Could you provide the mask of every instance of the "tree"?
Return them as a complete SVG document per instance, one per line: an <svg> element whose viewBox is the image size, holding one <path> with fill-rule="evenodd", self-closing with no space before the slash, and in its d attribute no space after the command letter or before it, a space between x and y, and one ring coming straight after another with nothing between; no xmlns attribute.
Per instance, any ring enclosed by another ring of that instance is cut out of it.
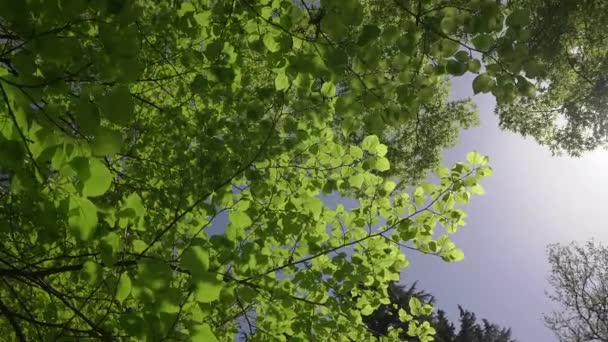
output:
<svg viewBox="0 0 608 342"><path fill-rule="evenodd" d="M408 334L409 328L408 317L405 313L413 306L419 306L424 313L418 317L432 329L434 336L434 341L441 342L513 342L510 329L502 328L484 319L481 326L478 322L475 314L459 306L460 318L459 332L455 331L454 324L450 322L443 311L439 310L435 313L431 313L431 307L435 302L434 296L424 291L416 289L416 283L413 283L409 288L392 282L389 287L389 295L390 303L382 305L363 321L377 336L387 336L392 331L400 330L399 339L403 341L421 341L418 337Z"/></svg>
<svg viewBox="0 0 608 342"><path fill-rule="evenodd" d="M232 340L239 331L256 340L312 340L334 335L361 341L373 338L362 319L388 299L388 285L408 263L401 247L439 255L446 261L462 260L463 254L448 237L464 224L465 212L458 207L484 191L478 181L491 173L486 157L470 152L467 162L436 170L438 181L411 188L399 187L390 172L387 141L373 124L400 127L418 113L418 105L435 103L432 93L415 90L445 88L447 72L436 70L434 63L445 63L456 52L452 45L441 50L438 36L427 54L417 53L420 36L403 36L400 26L369 14L377 5L364 1L324 1L317 9L285 1L74 1L0 1L0 151L0 168L9 178L0 191L0 333L8 339L186 340L201 341ZM409 311L412 334L428 341L431 330L415 318L427 312L414 301ZM333 193L356 201L354 208L331 204L325 196ZM391 118L372 117L359 127L359 115L371 115L390 108ZM398 17L416 31L417 19L404 11ZM350 300L337 301L337 293L350 295ZM358 143L349 138L363 131ZM391 51L393 60L383 59Z"/></svg>
<svg viewBox="0 0 608 342"><path fill-rule="evenodd" d="M448 320L447 316L443 310L438 310L435 316L434 321L434 326L436 333L434 337L437 342L449 342L453 340L456 335L455 330L454 324Z"/></svg>
<svg viewBox="0 0 608 342"><path fill-rule="evenodd" d="M592 240L583 245L572 243L568 245L553 244L548 247L549 262L551 266L551 274L548 280L553 290L548 294L550 299L560 306L559 310L545 316L546 325L553 331L561 341L608 341L608 247Z"/></svg>
<svg viewBox="0 0 608 342"><path fill-rule="evenodd" d="M433 89L434 96L430 102L422 104L412 120L408 120L398 125L388 126L379 133L388 148L387 157L393 161L390 174L402 180L402 184L406 186L424 181L429 171L434 169L440 165L443 152L445 148L453 147L457 142L461 130L469 128L478 124L478 118L476 108L470 100L447 101L450 95L448 83L444 83ZM353 143L360 141L368 129L363 129L350 138Z"/></svg>
<svg viewBox="0 0 608 342"><path fill-rule="evenodd" d="M482 320L483 325L479 325L475 314L466 310L459 306L460 316L460 329L458 333L451 341L462 342L511 342L515 341L511 337L511 332L510 328L502 328L495 324L491 323L485 319ZM443 337L443 340L450 341L447 337Z"/></svg>
<svg viewBox="0 0 608 342"><path fill-rule="evenodd" d="M608 140L607 109L608 63L607 38L603 29L608 23L608 4L601 0L568 1L564 0L518 0L510 2L517 16L512 19L520 23L520 28L506 34L517 37L518 41L511 53L513 57L503 54L503 58L498 56L500 47L491 55L502 61L506 58L520 58L527 77L535 79L537 91L535 97L519 99L515 101L500 103L497 109L501 127L534 137L540 143L549 146L554 153L564 152L577 156L586 151L605 147Z"/></svg>

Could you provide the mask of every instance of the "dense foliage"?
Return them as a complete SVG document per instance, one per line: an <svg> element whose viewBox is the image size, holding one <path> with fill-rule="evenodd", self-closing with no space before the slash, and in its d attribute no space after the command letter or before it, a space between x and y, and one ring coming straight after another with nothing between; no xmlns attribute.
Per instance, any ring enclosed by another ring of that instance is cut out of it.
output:
<svg viewBox="0 0 608 342"><path fill-rule="evenodd" d="M175 2L2 1L3 44L1 81L3 173L11 177L2 190L1 214L3 334L23 341L26 337L51 338L86 336L109 340L120 336L143 340L177 339L228 340L240 329L260 340L292 338L305 341L317 335L365 340L369 334L361 318L387 299L386 287L408 263L399 246L405 245L455 261L464 257L437 225L452 233L464 223L465 213L455 205L482 191L477 181L491 172L484 157L471 152L468 163L438 169L438 182L404 192L385 174L390 168L388 149L376 135L367 135L356 144L348 143L351 135L364 131L382 133L387 125L411 120L419 105L436 101L431 91L422 96L411 89L444 87L445 79L416 48L421 35L404 35L390 21L374 22L374 6L356 2L323 2L323 10L294 5L291 1ZM323 194L335 193L355 199L353 207L327 203ZM429 330L411 320L411 333L424 339ZM415 19L404 15L394 19L414 27ZM443 60L454 52L452 47L435 52ZM211 236L205 230L215 225L224 233ZM337 301L336 293L349 294L351 301ZM375 288L359 291L355 285L362 282ZM361 111L372 119L358 120Z"/></svg>
<svg viewBox="0 0 608 342"><path fill-rule="evenodd" d="M565 152L577 156L587 151L605 147L608 140L608 104L607 100L608 88L608 38L604 29L608 23L608 3L603 0L564 1L560 0L514 0L511 5L530 15L528 29L519 33L530 37L514 46L513 55L522 57L523 66L527 76L536 78L537 96L500 105L497 109L503 127L533 137L539 142L548 146L556 153ZM502 53L497 49L496 54ZM529 60L527 56L535 58Z"/></svg>
<svg viewBox="0 0 608 342"><path fill-rule="evenodd" d="M572 243L568 245L561 245L557 244L549 246L548 253L551 270L549 281L552 287L549 297L558 307L556 311L545 316L547 327L554 331L560 342L581 341L595 341L599 342L608 340L608 246L592 241L590 241L583 245Z"/></svg>
<svg viewBox="0 0 608 342"><path fill-rule="evenodd" d="M483 191L478 181L491 173L486 157L473 152L450 169L438 166L441 149L455 143L459 130L476 123L476 112L468 101L449 101L449 79L469 72L478 74L472 84L474 92L492 92L502 106L535 94L531 79L538 68L526 49L528 13L489 0L407 1L326 0L314 2L283 0L183 1L0 0L0 251L0 333L15 340L92 338L146 340L231 340L237 331L255 340L368 339L373 338L362 318L389 301L387 287L408 263L403 247L441 256L446 261L459 261L464 255L447 237L465 223L461 204ZM427 341L432 330L416 319L430 308L413 305L402 319L408 322L408 334ZM436 170L436 184L419 182L430 168ZM396 339L401 332L393 329L388 335ZM331 203L332 196L350 205Z"/></svg>
<svg viewBox="0 0 608 342"><path fill-rule="evenodd" d="M435 312L422 315L419 319L427 323L434 331L434 341L443 342L513 342L510 329L503 328L485 319L479 324L475 314L459 306L459 328L457 332L454 323L450 322L444 311L440 310ZM400 337L402 341L420 341L419 338L407 336L408 325L400 319L407 314L410 306L427 305L435 306L435 298L430 294L422 290L417 289L415 283L408 287L391 283L388 290L390 303L381 305L369 316L365 317L364 322L376 336L385 336L390 329L401 327L403 331Z"/></svg>

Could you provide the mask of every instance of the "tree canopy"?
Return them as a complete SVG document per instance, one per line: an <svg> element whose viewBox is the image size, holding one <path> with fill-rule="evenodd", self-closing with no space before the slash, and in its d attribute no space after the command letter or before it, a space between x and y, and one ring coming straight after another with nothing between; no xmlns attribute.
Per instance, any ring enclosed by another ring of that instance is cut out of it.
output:
<svg viewBox="0 0 608 342"><path fill-rule="evenodd" d="M446 261L461 261L463 254L448 237L466 222L462 207L475 194L484 193L479 181L492 173L487 158L474 151L450 168L438 166L442 149L456 142L459 130L476 123L476 113L469 101L449 101L449 79L469 72L477 75L471 86L476 93L492 92L502 106L533 96L536 65L526 47L528 15L491 0L411 1L324 0L317 2L283 0L183 1L1 0L0 5L0 287L1 334L21 342L29 338L127 340L232 340L237 332L251 339L305 341L325 337L358 340L373 338L362 318L389 301L388 286L408 263L404 250L437 254ZM411 304L407 314L408 334L429 342L432 329L415 319L428 309ZM421 182L428 170L436 171L436 183ZM331 204L329 194L354 205Z"/></svg>
<svg viewBox="0 0 608 342"><path fill-rule="evenodd" d="M583 152L605 147L608 140L608 115L607 109L608 79L608 52L606 48L608 41L604 28L608 23L608 4L601 0L566 1L560 0L514 0L511 4L521 16L522 23L530 22L527 28L518 34L526 34L527 40L521 40L514 46L513 55L521 56L526 76L536 79L537 96L502 104L497 109L503 127L533 137L539 142L550 147L553 152L558 153L565 152L579 157ZM495 56L501 54L497 49Z"/></svg>
<svg viewBox="0 0 608 342"><path fill-rule="evenodd" d="M485 157L471 152L466 163L437 169L438 181L405 191L388 174L391 165L383 129L415 118L419 106L436 102L432 87L445 87L446 79L417 48L422 35L401 32L397 24L406 23L414 29L416 19L404 13L382 22L371 14L380 8L370 3L323 1L321 8L287 1L203 1L160 3L153 1L2 1L2 105L2 172L10 178L3 185L0 211L2 242L2 334L23 341L27 337L156 340L168 339L229 340L240 330L258 340L308 340L314 336L341 336L364 341L370 334L361 319L387 299L387 286L409 262L399 247L408 245L425 253L436 253L447 261L459 261L464 255L447 237L464 223L465 213L456 206L482 190L478 181L491 173ZM330 205L323 196L334 193L357 201L355 206ZM433 37L436 57L445 60L456 50L439 47L439 37ZM430 332L411 319L411 333L424 338ZM338 302L335 293L348 294L352 300ZM350 137L361 131L368 132L355 144ZM374 290L358 290L358 283L374 286ZM220 234L206 233L212 226L219 226ZM358 120L359 113L366 113L370 120ZM413 90L428 87L422 96Z"/></svg>

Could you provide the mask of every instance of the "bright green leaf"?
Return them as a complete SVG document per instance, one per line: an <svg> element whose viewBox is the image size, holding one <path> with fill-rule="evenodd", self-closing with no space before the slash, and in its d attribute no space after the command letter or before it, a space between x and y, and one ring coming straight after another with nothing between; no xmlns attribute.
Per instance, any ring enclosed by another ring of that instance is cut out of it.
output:
<svg viewBox="0 0 608 342"><path fill-rule="evenodd" d="M375 168L380 171L386 171L390 169L390 163L388 159L384 157L379 157L378 159L377 157L375 164Z"/></svg>
<svg viewBox="0 0 608 342"><path fill-rule="evenodd" d="M361 146L363 150L368 152L374 154L376 153L376 149L380 143L378 137L375 135L370 135L366 137L365 137L361 145Z"/></svg>
<svg viewBox="0 0 608 342"><path fill-rule="evenodd" d="M213 273L206 272L205 274L195 280L195 286L194 297L197 302L204 303L216 302L219 298L222 287L222 283L216 279Z"/></svg>
<svg viewBox="0 0 608 342"><path fill-rule="evenodd" d="M321 93L325 96L328 97L332 97L336 95L336 85L331 82L326 82L322 85L321 89Z"/></svg>
<svg viewBox="0 0 608 342"><path fill-rule="evenodd" d="M86 198L76 197L71 197L69 204L69 225L74 229L81 240L88 240L91 238L98 223L97 210L96 205Z"/></svg>
<svg viewBox="0 0 608 342"><path fill-rule="evenodd" d="M72 160L72 166L77 174L82 187L82 195L88 197L94 197L103 195L110 187L113 179L113 176L106 166L99 160L95 158L84 158L80 157Z"/></svg>
<svg viewBox="0 0 608 342"><path fill-rule="evenodd" d="M273 34L267 33L269 34L264 35L263 42L267 49L271 52L276 52L280 51L281 47L281 45L277 37Z"/></svg>
<svg viewBox="0 0 608 342"><path fill-rule="evenodd" d="M132 284L131 280L127 272L123 272L120 276L117 286L116 293L116 299L121 303L129 296L131 292Z"/></svg>
<svg viewBox="0 0 608 342"><path fill-rule="evenodd" d="M181 264L183 268L190 271L193 276L197 276L203 274L208 270L209 266L209 256L207 251L201 246L194 245L186 249L183 254L181 258Z"/></svg>
<svg viewBox="0 0 608 342"><path fill-rule="evenodd" d="M245 212L239 211L231 211L229 214L229 219L232 225L233 225L240 228L247 228L252 225L252 221L250 218Z"/></svg>
<svg viewBox="0 0 608 342"><path fill-rule="evenodd" d="M279 91L287 89L289 86L289 80L287 75L283 72L279 72L276 77L274 82L275 84L275 89Z"/></svg>
<svg viewBox="0 0 608 342"><path fill-rule="evenodd" d="M206 324L201 324L194 327L192 333L191 338L192 338L191 342L218 342L218 340L211 329L209 325L205 323Z"/></svg>

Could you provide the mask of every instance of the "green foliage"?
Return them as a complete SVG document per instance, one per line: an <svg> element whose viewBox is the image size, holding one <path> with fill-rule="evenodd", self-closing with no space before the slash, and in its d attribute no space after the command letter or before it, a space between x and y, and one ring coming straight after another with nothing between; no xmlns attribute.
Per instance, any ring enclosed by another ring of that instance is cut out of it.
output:
<svg viewBox="0 0 608 342"><path fill-rule="evenodd" d="M120 275L120 276L116 291L116 299L121 303L130 295L132 286L131 280L128 274L124 273Z"/></svg>
<svg viewBox="0 0 608 342"><path fill-rule="evenodd" d="M435 10L435 0L424 4L424 16L413 16L411 6L393 2L321 1L320 7L288 1L203 1L177 2L109 1L1 1L0 134L0 173L9 179L0 185L0 309L3 315L0 331L8 340L98 339L227 341L243 331L254 340L307 340L341 335L357 341L373 338L362 319L388 300L387 288L408 263L403 246L453 262L464 256L448 237L466 222L461 206L482 190L478 183L491 172L484 157L476 155L450 169L439 168L436 182L409 189L410 180L419 180L439 164L441 149L455 142L460 129L475 123L475 109L466 101L449 102L449 76L480 69L466 58L458 38L473 26L472 34L496 32L500 11L488 3L474 10L491 13L493 19L474 24L466 11ZM429 313L430 307L413 303L407 331L428 341L434 330L417 317ZM328 194L354 200L351 207L329 204Z"/></svg>
<svg viewBox="0 0 608 342"><path fill-rule="evenodd" d="M475 78L473 82L473 90L475 94L480 93L486 93L491 91L495 85L495 83L494 79L486 73L483 73Z"/></svg>
<svg viewBox="0 0 608 342"><path fill-rule="evenodd" d="M511 45L493 52L490 56L502 67L509 70L511 82L516 81L516 90L524 97L500 96L497 110L500 120L501 127L532 137L558 154L563 152L576 156L588 151L605 147L608 135L606 84L608 69L605 62L608 55L608 41L603 29L608 23L608 5L605 1L597 0L578 2L567 2L532 0L520 0L511 2L512 12L505 21L509 27L502 41Z"/></svg>

